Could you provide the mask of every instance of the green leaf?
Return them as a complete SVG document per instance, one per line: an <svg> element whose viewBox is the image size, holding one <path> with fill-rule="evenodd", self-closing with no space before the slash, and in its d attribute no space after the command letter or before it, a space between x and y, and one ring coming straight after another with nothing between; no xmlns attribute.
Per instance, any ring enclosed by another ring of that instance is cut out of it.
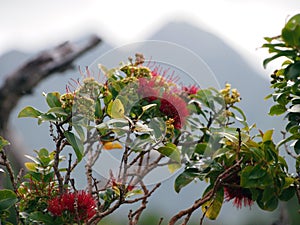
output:
<svg viewBox="0 0 300 225"><path fill-rule="evenodd" d="M279 199L283 201L287 201L291 199L295 194L295 187L291 186L292 187L289 187L283 190L279 197Z"/></svg>
<svg viewBox="0 0 300 225"><path fill-rule="evenodd" d="M66 116L69 114L65 112L65 110L60 107L54 107L52 108L49 110L48 110L47 114L54 113L59 115Z"/></svg>
<svg viewBox="0 0 300 225"><path fill-rule="evenodd" d="M45 113L46 114L42 114L38 117L39 119L38 124L40 124L45 121L49 121L56 122L57 120L55 116L54 115Z"/></svg>
<svg viewBox="0 0 300 225"><path fill-rule="evenodd" d="M85 137L85 133L84 130L81 125L78 125L74 124L73 126L79 136L81 141L84 141Z"/></svg>
<svg viewBox="0 0 300 225"><path fill-rule="evenodd" d="M0 212L4 210L6 210L13 206L17 201L18 201L17 196L12 190L4 189L2 190L0 190Z"/></svg>
<svg viewBox="0 0 300 225"><path fill-rule="evenodd" d="M258 161L264 158L265 156L264 151L260 148L251 147L250 149L249 147L249 149L255 158L256 161Z"/></svg>
<svg viewBox="0 0 300 225"><path fill-rule="evenodd" d="M295 144L294 145L294 150L296 154L300 154L300 140L297 140Z"/></svg>
<svg viewBox="0 0 300 225"><path fill-rule="evenodd" d="M0 137L0 150L4 149L2 148L4 147L10 144L10 143L1 136Z"/></svg>
<svg viewBox="0 0 300 225"><path fill-rule="evenodd" d="M94 114L96 119L98 119L102 118L103 114L102 108L101 107L101 103L100 99L97 99L96 101L95 108L95 112Z"/></svg>
<svg viewBox="0 0 300 225"><path fill-rule="evenodd" d="M34 108L30 106L28 106L24 108L19 112L18 117L18 118L25 117L37 118L43 113Z"/></svg>
<svg viewBox="0 0 300 225"><path fill-rule="evenodd" d="M164 120L161 118L152 118L149 124L148 123L149 128L153 129L153 134L157 140L162 140L160 139L164 138L165 134L167 127L166 129L166 124Z"/></svg>
<svg viewBox="0 0 300 225"><path fill-rule="evenodd" d="M84 148L82 141L76 136L72 133L68 131L65 131L64 134L66 138L69 143L73 148L77 157L78 161L82 161L81 160L83 156Z"/></svg>
<svg viewBox="0 0 300 225"><path fill-rule="evenodd" d="M293 16L286 24L281 33L282 38L286 43L289 46L299 48L300 46L300 14L296 14L298 15Z"/></svg>
<svg viewBox="0 0 300 225"><path fill-rule="evenodd" d="M158 153L159 152L163 155L168 157L173 160L179 163L181 163L180 151L179 150L176 146L177 145L175 145L171 143L167 143L166 146L161 147L158 149Z"/></svg>
<svg viewBox="0 0 300 225"><path fill-rule="evenodd" d="M263 167L261 164L259 164L255 166L247 166L242 170L240 174L241 180L241 186L245 188L264 188L270 186L270 185L273 181L271 174L267 173L267 172Z"/></svg>
<svg viewBox="0 0 300 225"><path fill-rule="evenodd" d="M243 110L238 107L234 106L231 106L232 109L234 109L239 112L239 113L242 117L242 121L246 121L247 120L246 117L245 112L244 114Z"/></svg>
<svg viewBox="0 0 300 225"><path fill-rule="evenodd" d="M298 61L294 63L289 65L285 70L285 72L286 78L291 80L296 81L298 78L300 74L300 62ZM297 87L298 89L298 84Z"/></svg>
<svg viewBox="0 0 300 225"><path fill-rule="evenodd" d="M37 211L30 213L29 216L30 219L36 222L43 222L44 224L51 225L59 225L64 223L60 217L52 217L51 215L44 213L43 213L39 211Z"/></svg>
<svg viewBox="0 0 300 225"><path fill-rule="evenodd" d="M43 148L39 150L38 155L40 161L43 167L44 167L48 166L51 160L49 154L48 150L44 148Z"/></svg>
<svg viewBox="0 0 300 225"><path fill-rule="evenodd" d="M263 169L261 164L256 164L258 165L254 166L249 174L248 179L254 180L262 178L264 175L265 177L266 171Z"/></svg>
<svg viewBox="0 0 300 225"><path fill-rule="evenodd" d="M24 164L26 168L30 171L36 171L37 164L33 162L25 162Z"/></svg>
<svg viewBox="0 0 300 225"><path fill-rule="evenodd" d="M264 41L265 40L270 43L274 38L272 37L264 37Z"/></svg>
<svg viewBox="0 0 300 225"><path fill-rule="evenodd" d="M208 147L206 143L200 143L198 144L197 144L194 151L196 151L194 152L200 155L203 155L206 149L207 151Z"/></svg>
<svg viewBox="0 0 300 225"><path fill-rule="evenodd" d="M263 142L272 141L272 137L274 130L273 129L271 130L267 130L263 135Z"/></svg>
<svg viewBox="0 0 300 225"><path fill-rule="evenodd" d="M266 100L270 99L273 95L274 94L270 94L266 96L265 95L264 100Z"/></svg>
<svg viewBox="0 0 300 225"><path fill-rule="evenodd" d="M61 107L60 97L60 93L58 92L50 92L52 93L48 93L46 96L46 99L47 103L50 108L59 107Z"/></svg>
<svg viewBox="0 0 300 225"><path fill-rule="evenodd" d="M278 105L274 105L270 108L269 115L273 116L276 115L280 115L286 112L287 110L285 106L284 105L276 104Z"/></svg>
<svg viewBox="0 0 300 225"><path fill-rule="evenodd" d="M190 183L196 178L199 176L199 171L196 169L191 169L193 168L185 170L183 173L182 173L175 179L174 188L177 193L179 193L181 189Z"/></svg>
<svg viewBox="0 0 300 225"><path fill-rule="evenodd" d="M277 208L278 204L278 200L274 194L274 189L270 188L266 188L263 192L263 194L260 194L260 195L257 200L257 203L260 208L264 210L271 211L275 210Z"/></svg>
<svg viewBox="0 0 300 225"><path fill-rule="evenodd" d="M276 162L277 164L278 160L278 150L277 152L276 147L274 143L270 141L268 141L263 143L263 148L265 152L265 159L266 161L271 163L272 162Z"/></svg>
<svg viewBox="0 0 300 225"><path fill-rule="evenodd" d="M144 192L142 190L138 189L134 189L134 190L127 192L125 196L126 198L129 197L130 197L143 194Z"/></svg>
<svg viewBox="0 0 300 225"><path fill-rule="evenodd" d="M267 64L268 64L272 61L278 58L283 56L290 57L295 57L296 55L295 51L293 50L285 50L287 51L282 51L269 58L265 59L263 62L263 67L266 68Z"/></svg>
<svg viewBox="0 0 300 225"><path fill-rule="evenodd" d="M222 206L224 199L224 189L222 188L220 188L216 193L213 199L207 202L202 205L202 210L206 217L212 220L215 220L218 216L222 207Z"/></svg>
<svg viewBox="0 0 300 225"><path fill-rule="evenodd" d="M121 101L122 100L117 99L113 101L111 109L111 117L114 118L124 118L124 111L125 113L124 107Z"/></svg>

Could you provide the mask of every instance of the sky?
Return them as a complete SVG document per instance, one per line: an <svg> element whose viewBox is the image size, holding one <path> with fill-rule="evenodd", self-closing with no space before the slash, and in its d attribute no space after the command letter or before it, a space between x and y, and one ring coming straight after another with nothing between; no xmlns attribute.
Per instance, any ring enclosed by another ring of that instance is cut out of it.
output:
<svg viewBox="0 0 300 225"><path fill-rule="evenodd" d="M267 56L267 51L259 48L264 42L263 37L278 35L288 18L299 12L300 6L299 0L207 0L164 1L160 0L144 1L129 0L123 1L111 0L107 1L91 0L28 0L24 1L12 0L0 0L0 55L12 49L16 49L24 51L37 51L62 42L66 40L76 40L88 34L95 33L114 46L118 46L137 41L141 41L150 36L167 23L173 21L186 21L190 23L215 34L224 40L248 59L250 64L261 65L262 60Z"/></svg>

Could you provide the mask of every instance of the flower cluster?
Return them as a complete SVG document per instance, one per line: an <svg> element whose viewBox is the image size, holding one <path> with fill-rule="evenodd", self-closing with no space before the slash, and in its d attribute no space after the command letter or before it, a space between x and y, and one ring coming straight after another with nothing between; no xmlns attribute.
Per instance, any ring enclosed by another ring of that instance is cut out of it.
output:
<svg viewBox="0 0 300 225"><path fill-rule="evenodd" d="M165 92L162 96L160 108L160 111L168 117L174 120L174 126L176 129L180 129L184 123L186 118L189 114L186 104L186 103L183 99L176 95L172 93Z"/></svg>
<svg viewBox="0 0 300 225"><path fill-rule="evenodd" d="M138 94L149 103L153 103L153 102L158 100L160 104L159 111L169 119L173 119L174 123L173 126L177 129L181 129L185 122L186 117L190 114L187 108L187 102L180 95L191 95L197 93L198 89L195 85L188 87L181 87L181 91L173 81L172 83L172 79L165 79L165 77L160 75L158 69L154 69L150 74L150 77L143 77L139 78L138 83Z"/></svg>
<svg viewBox="0 0 300 225"><path fill-rule="evenodd" d="M84 191L77 191L79 192L69 193L65 193L61 196L58 196L50 200L49 199L47 210L54 216L59 216L66 215L73 218L73 221L76 221L78 219L83 222L93 217L96 213L96 203L92 196Z"/></svg>
<svg viewBox="0 0 300 225"><path fill-rule="evenodd" d="M247 206L251 207L252 206L254 202L252 199L252 195L249 189L244 188L240 187L235 187L232 185L233 186L224 187L224 193L226 202L227 201L229 201L233 199L233 205L237 207L238 209L242 208L243 203L245 207Z"/></svg>
<svg viewBox="0 0 300 225"><path fill-rule="evenodd" d="M233 105L235 103L240 102L241 98L240 100L240 93L236 90L238 89L231 89L231 85L227 83L225 86L226 87L219 92L223 95L225 103L225 104L229 105Z"/></svg>
<svg viewBox="0 0 300 225"><path fill-rule="evenodd" d="M254 201L253 201L251 192L249 189L241 187L240 184L240 176L236 173L232 175L228 182L228 185L224 186L224 193L225 201L228 201L226 202L233 200L233 205L240 209L242 208L242 205L251 207L253 205Z"/></svg>

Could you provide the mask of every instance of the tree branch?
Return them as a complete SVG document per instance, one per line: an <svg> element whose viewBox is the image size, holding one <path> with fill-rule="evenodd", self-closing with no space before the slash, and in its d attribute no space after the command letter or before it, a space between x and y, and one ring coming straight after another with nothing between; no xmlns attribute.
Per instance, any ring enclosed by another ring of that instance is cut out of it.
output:
<svg viewBox="0 0 300 225"><path fill-rule="evenodd" d="M222 185L223 182L234 173L239 169L240 164L243 158L240 159L240 160L230 167L228 168L218 176L214 184L213 188L204 195L203 198L196 200L192 206L191 207L181 211L172 217L168 224L169 225L173 225L180 219L185 216L188 218L184 221L183 225L186 225L192 213L200 207L205 203L211 199L212 199L216 192Z"/></svg>
<svg viewBox="0 0 300 225"><path fill-rule="evenodd" d="M62 72L71 68L74 61L76 59L86 52L100 43L101 39L96 36L91 36L85 44L78 44L66 42L54 48L42 52L30 60L14 72L8 76L0 89L0 135L4 136L6 132L10 114L22 96L29 94L31 94L35 86L41 81L56 72Z"/></svg>

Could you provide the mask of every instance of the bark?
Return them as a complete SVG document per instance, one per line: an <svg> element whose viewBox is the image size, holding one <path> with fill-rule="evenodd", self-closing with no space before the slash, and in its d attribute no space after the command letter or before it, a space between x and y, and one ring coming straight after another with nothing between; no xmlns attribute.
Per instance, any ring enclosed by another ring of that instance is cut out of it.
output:
<svg viewBox="0 0 300 225"><path fill-rule="evenodd" d="M52 49L46 50L40 53L11 74L8 75L0 90L0 135L7 139L8 123L10 115L12 111L22 97L32 93L35 87L44 79L57 72L63 72L71 68L74 61L76 59L100 43L101 39L96 36L91 36L85 44L78 44L66 42L57 46Z"/></svg>

